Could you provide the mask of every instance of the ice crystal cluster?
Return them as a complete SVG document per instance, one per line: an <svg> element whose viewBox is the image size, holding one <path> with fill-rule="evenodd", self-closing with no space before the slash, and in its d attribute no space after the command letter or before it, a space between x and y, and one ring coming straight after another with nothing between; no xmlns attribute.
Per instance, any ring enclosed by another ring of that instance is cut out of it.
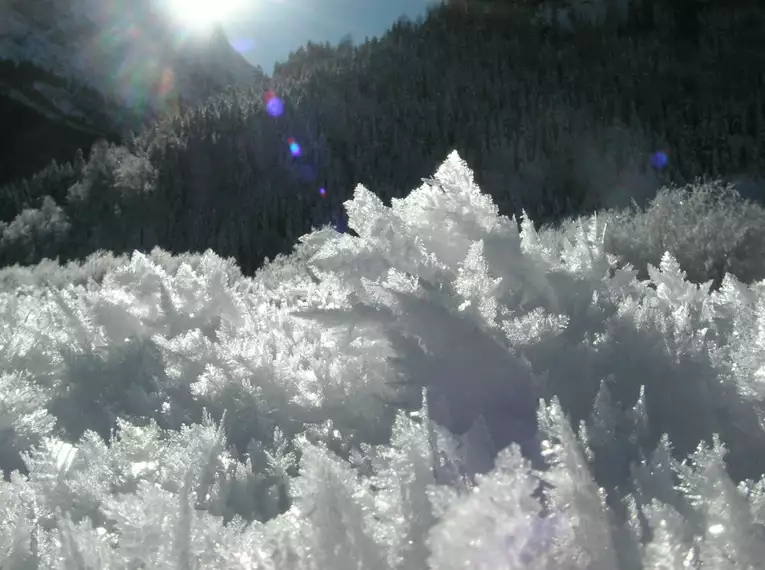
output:
<svg viewBox="0 0 765 570"><path fill-rule="evenodd" d="M531 221L507 219L475 184L468 166L453 152L430 180L389 207L361 185L346 206L352 234L323 229L304 236L292 255L271 261L252 279L242 277L233 263L210 252L173 258L157 251L108 266L101 280L63 287L41 284L0 294L0 497L0 569L167 569L437 570L765 568L765 430L765 287L726 277L717 291L690 283L669 253L646 280L603 249L604 217L583 218L562 230L536 231Z"/></svg>

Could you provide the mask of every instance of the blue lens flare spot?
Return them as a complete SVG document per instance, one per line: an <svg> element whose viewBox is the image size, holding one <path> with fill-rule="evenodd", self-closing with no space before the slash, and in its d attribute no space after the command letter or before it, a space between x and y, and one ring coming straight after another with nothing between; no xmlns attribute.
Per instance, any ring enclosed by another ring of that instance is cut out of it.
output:
<svg viewBox="0 0 765 570"><path fill-rule="evenodd" d="M288 140L289 148L291 153L293 157L296 157L301 155L301 149L299 145L295 140L294 138L290 137Z"/></svg>
<svg viewBox="0 0 765 570"><path fill-rule="evenodd" d="M249 38L242 37L240 38L236 38L230 42L232 48L242 55L246 54L250 52L254 49L255 45L253 40Z"/></svg>
<svg viewBox="0 0 765 570"><path fill-rule="evenodd" d="M323 197L327 196L326 195L326 189L323 187L319 189L319 194Z"/></svg>
<svg viewBox="0 0 765 570"><path fill-rule="evenodd" d="M266 110L268 114L274 117L278 117L282 115L284 111L284 102L271 90L267 90L264 95L264 101L266 105Z"/></svg>
<svg viewBox="0 0 765 570"><path fill-rule="evenodd" d="M651 160L651 165L656 169L661 169L665 168L668 164L669 159L667 153L663 151L658 151L652 155Z"/></svg>
<svg viewBox="0 0 765 570"><path fill-rule="evenodd" d="M316 169L312 165L308 164L301 164L298 169L298 175L303 181L311 183L316 181L317 176Z"/></svg>
<svg viewBox="0 0 765 570"><path fill-rule="evenodd" d="M284 104L280 99L275 97L269 101L266 105L266 109L269 115L274 117L278 117L282 115L284 111Z"/></svg>
<svg viewBox="0 0 765 570"><path fill-rule="evenodd" d="M337 214L338 213L333 213L331 217L332 219L332 226L335 231L339 233L346 233L347 229L347 225L343 217Z"/></svg>

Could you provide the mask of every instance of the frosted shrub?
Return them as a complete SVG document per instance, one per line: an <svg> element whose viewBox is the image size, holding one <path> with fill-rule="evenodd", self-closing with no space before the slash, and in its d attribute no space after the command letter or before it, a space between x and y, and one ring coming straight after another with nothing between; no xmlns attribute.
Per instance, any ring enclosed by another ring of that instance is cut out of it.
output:
<svg viewBox="0 0 765 570"><path fill-rule="evenodd" d="M681 263L665 251L643 281L605 248L607 228L603 215L579 220L558 231L536 231L531 221L506 219L474 183L471 172L455 152L424 185L388 207L361 185L346 207L355 237L323 228L303 237L293 256L280 256L250 279L213 253L173 258L160 251L96 265L100 277L65 286L53 275L25 278L27 293L0 292L0 456L6 478L0 484L0 568L209 568L338 570L511 569L765 568L765 452L763 371L765 367L765 288L762 282L747 286L728 274L716 293L687 281Z"/></svg>
<svg viewBox="0 0 765 570"><path fill-rule="evenodd" d="M40 209L28 208L21 211L10 224L0 223L0 260L5 266L14 263L28 263L32 260L52 256L58 249L61 243L65 241L71 225L65 212L55 202L52 198L45 196L42 201Z"/></svg>
<svg viewBox="0 0 765 570"><path fill-rule="evenodd" d="M648 263L657 265L663 254L669 250L688 273L688 278L697 284L712 279L718 287L726 273L734 274L742 282L749 283L765 278L765 266L762 262L765 251L765 210L758 204L742 198L733 186L717 181L693 184L683 188L666 188L661 190L645 211L625 212L611 212L606 241L607 250L644 271Z"/></svg>

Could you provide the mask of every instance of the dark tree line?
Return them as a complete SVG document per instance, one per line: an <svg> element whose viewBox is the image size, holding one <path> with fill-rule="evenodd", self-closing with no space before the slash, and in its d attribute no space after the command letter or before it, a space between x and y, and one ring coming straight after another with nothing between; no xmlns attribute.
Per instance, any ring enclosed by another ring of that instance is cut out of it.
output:
<svg viewBox="0 0 765 570"><path fill-rule="evenodd" d="M399 20L384 36L354 47L348 40L337 46L307 44L277 68L266 84L222 94L201 106L177 111L122 146L98 143L86 162L52 167L30 181L0 190L1 263L34 262L42 255L78 258L100 248L120 252L160 247L175 252L214 249L223 256L235 256L245 272L252 272L267 258L289 250L300 235L327 223L342 225L342 204L360 182L387 200L407 194L456 147L476 171L478 182L508 216L524 210L538 223L555 222L566 216L648 200L664 182L689 182L699 176L763 179L765 159L765 67L759 46L765 29L765 10L741 0L726 6L711 1L689 7L680 0L635 0L626 15L596 25L570 17L568 26L535 18L534 3L464 0L435 7L420 21ZM696 48L679 41L674 7L699 14ZM36 237L51 227L48 245L25 245L13 217L21 215L37 224ZM284 115L275 118L265 111L264 92L270 89L285 102ZM653 168L650 155L661 149L669 158L666 169ZM291 156L288 140L299 142L301 156ZM27 211L44 208L47 214L34 217Z"/></svg>
<svg viewBox="0 0 765 570"><path fill-rule="evenodd" d="M633 29L653 30L658 26L666 26L666 31L673 34L676 41L686 42L695 47L699 47L707 19L721 9L757 9L758 0L444 0L445 5L474 13L488 15L494 18L507 18L523 10L527 12L538 10L540 6L545 6L560 13L565 13L570 10L587 11L588 6L598 6L614 12L626 4Z"/></svg>

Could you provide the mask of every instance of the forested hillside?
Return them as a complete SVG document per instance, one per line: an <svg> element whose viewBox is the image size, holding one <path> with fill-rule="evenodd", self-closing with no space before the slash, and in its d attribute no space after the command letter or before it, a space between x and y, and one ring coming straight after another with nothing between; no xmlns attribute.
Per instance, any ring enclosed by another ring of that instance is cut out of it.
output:
<svg viewBox="0 0 765 570"><path fill-rule="evenodd" d="M179 98L196 105L230 85L249 86L263 78L262 70L249 64L233 47L220 26L206 33L190 34L183 24L161 0L135 0L117 5L93 0L4 0L0 5L0 123L2 130L0 149L0 184L6 184L34 174L52 160L69 161L79 147L86 154L99 138L121 143L127 133L151 123L165 110L173 108Z"/></svg>
<svg viewBox="0 0 765 570"><path fill-rule="evenodd" d="M265 258L290 249L298 236L328 222L343 230L341 205L358 182L374 187L385 202L429 174L446 153L456 148L475 168L477 179L506 215L525 210L536 223L560 221L564 216L647 201L663 183L687 183L701 176L747 182L738 189L757 199L757 185L765 176L765 60L756 31L765 28L765 10L740 1L735 8L710 5L695 15L696 32L678 42L680 19L648 2L633 3L629 12L597 23L569 18L565 27L538 17L521 2L454 2L432 9L422 22L399 21L387 34L357 47L347 42L335 47L308 44L277 69L266 88L233 91L167 118L122 147L99 144L86 162L50 167L34 179L0 189L1 263L33 263L45 256L76 260L100 248L120 253L159 246L173 252L214 250L223 256L235 256L245 272L250 274ZM274 111L274 98L285 108Z"/></svg>

